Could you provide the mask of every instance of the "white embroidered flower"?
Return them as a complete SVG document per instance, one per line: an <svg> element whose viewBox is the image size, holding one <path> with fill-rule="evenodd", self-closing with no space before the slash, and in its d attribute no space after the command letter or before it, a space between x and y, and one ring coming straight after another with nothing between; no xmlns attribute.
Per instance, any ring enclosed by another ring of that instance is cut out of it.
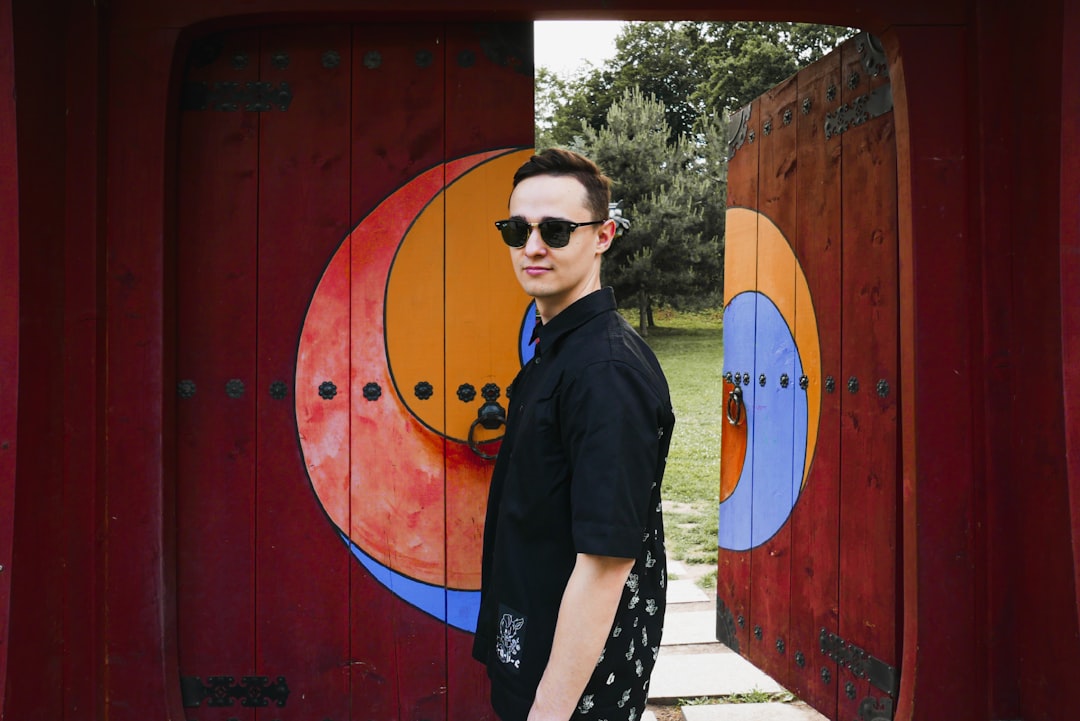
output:
<svg viewBox="0 0 1080 721"><path fill-rule="evenodd" d="M510 614L504 613L500 620L500 624L497 638L496 653L500 662L520 668L521 641L519 632L525 622L525 618L516 618Z"/></svg>
<svg viewBox="0 0 1080 721"><path fill-rule="evenodd" d="M646 627L642 627L641 641L643 646L648 646L648 635Z"/></svg>
<svg viewBox="0 0 1080 721"><path fill-rule="evenodd" d="M635 573L630 573L627 578L625 585L632 591L636 592L639 587L639 575Z"/></svg>
<svg viewBox="0 0 1080 721"><path fill-rule="evenodd" d="M628 718L628 721L636 721L637 719L637 712L636 708L631 708L630 711Z"/></svg>
<svg viewBox="0 0 1080 721"><path fill-rule="evenodd" d="M655 599L646 599L646 612L650 615L655 615L658 609Z"/></svg>
<svg viewBox="0 0 1080 721"><path fill-rule="evenodd" d="M640 596L636 589L635 589L634 593L630 600L629 600L627 608L632 609L636 608L640 600Z"/></svg>
<svg viewBox="0 0 1080 721"><path fill-rule="evenodd" d="M647 551L646 559L645 564L646 568L652 568L656 563L656 559L652 556L651 551Z"/></svg>
<svg viewBox="0 0 1080 721"><path fill-rule="evenodd" d="M628 651L625 655L625 658L629 661L634 657L635 649L634 641L635 640L631 639Z"/></svg>
<svg viewBox="0 0 1080 721"><path fill-rule="evenodd" d="M606 685L612 685L615 679L615 675L612 671L606 681Z"/></svg>
<svg viewBox="0 0 1080 721"><path fill-rule="evenodd" d="M612 637L615 638L619 637L621 635L622 629L620 625L616 625L612 633Z"/></svg>
<svg viewBox="0 0 1080 721"><path fill-rule="evenodd" d="M635 662L635 672L638 677L642 677L643 673L643 665L641 660L638 658Z"/></svg>
<svg viewBox="0 0 1080 721"><path fill-rule="evenodd" d="M595 705L593 698L595 697L592 693L587 695L583 696L579 705L578 711L583 714L587 714Z"/></svg>
<svg viewBox="0 0 1080 721"><path fill-rule="evenodd" d="M620 700L617 704L619 708L623 708L629 700L631 692L628 688L623 694Z"/></svg>

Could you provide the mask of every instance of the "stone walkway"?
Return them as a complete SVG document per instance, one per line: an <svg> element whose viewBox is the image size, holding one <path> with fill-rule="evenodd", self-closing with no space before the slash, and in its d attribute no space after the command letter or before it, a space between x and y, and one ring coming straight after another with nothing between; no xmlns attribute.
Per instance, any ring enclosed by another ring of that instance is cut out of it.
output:
<svg viewBox="0 0 1080 721"><path fill-rule="evenodd" d="M680 562L669 559L668 605L661 649L650 685L649 706L641 721L828 721L825 717L802 702L744 703L723 703L724 698L756 691L781 694L785 690L774 680L741 656L715 640L715 600L697 586L695 573ZM676 711L680 700L699 700Z"/></svg>

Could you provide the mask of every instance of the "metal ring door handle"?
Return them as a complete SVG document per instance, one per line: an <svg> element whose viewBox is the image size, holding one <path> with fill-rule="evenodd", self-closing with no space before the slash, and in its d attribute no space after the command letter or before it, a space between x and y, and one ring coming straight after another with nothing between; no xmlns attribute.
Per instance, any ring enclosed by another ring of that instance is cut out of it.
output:
<svg viewBox="0 0 1080 721"><path fill-rule="evenodd" d="M489 430L493 430L506 423L506 411L496 402L492 400L485 403L478 411L477 417L470 426L468 437L468 444L473 453L486 460L494 460L497 456L485 452L479 447L479 443L491 443L501 440L503 436L485 441L478 442L475 438L475 433L477 426L481 426Z"/></svg>
<svg viewBox="0 0 1080 721"><path fill-rule="evenodd" d="M734 426L738 426L744 415L745 406L741 387L735 386L729 393L726 406L726 414L729 423Z"/></svg>

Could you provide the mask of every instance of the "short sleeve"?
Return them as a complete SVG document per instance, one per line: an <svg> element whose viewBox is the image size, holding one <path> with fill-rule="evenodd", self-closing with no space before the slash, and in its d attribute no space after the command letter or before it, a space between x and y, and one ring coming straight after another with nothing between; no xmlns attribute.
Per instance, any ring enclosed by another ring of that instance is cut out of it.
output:
<svg viewBox="0 0 1080 721"><path fill-rule="evenodd" d="M562 395L560 413L565 445L569 450L572 482L571 495L572 530L576 552L634 559L639 554L649 514L650 501L660 462L660 438L663 434L662 418L665 410L648 374L624 362L614 360L591 364L569 383Z"/></svg>

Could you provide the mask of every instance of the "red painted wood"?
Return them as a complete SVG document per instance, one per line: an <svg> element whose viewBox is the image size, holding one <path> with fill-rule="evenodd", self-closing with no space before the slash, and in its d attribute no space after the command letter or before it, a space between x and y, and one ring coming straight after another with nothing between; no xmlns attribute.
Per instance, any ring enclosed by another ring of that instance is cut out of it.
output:
<svg viewBox="0 0 1080 721"><path fill-rule="evenodd" d="M109 719L144 719L148 713L180 708L175 652L168 653L168 639L173 637L170 597L174 590L165 585L166 565L172 566L174 547L164 532L163 415L163 245L166 153L162 139L168 137L165 112L146 114L146 107L170 108L168 82L176 33L175 29L110 34L106 71L109 77L108 124L105 135L109 180L105 190L107 259L105 264L106 312L106 341L110 356L105 373L104 481L108 500L102 535L107 557L99 588L106 611L108 684L105 706Z"/></svg>
<svg viewBox="0 0 1080 721"><path fill-rule="evenodd" d="M737 552L719 548L718 553L717 596L718 609L722 603L734 621L736 650L745 656L749 653L752 636L750 583L752 554L744 552ZM760 100L756 99L751 104L751 111L744 144L734 152L728 165L727 203L729 208L735 207L756 208L758 201L758 186L757 182L759 145L756 141L761 131L761 115ZM742 482L752 481L752 469L749 477L744 477ZM745 463L752 464L751 459L747 458Z"/></svg>
<svg viewBox="0 0 1080 721"><path fill-rule="evenodd" d="M986 603L976 605L976 628L985 629L987 649L976 672L978 678L985 678L990 719L1020 718L1022 714L1019 685L1021 659L1018 653L1017 634L1025 626L1014 610L1022 592L1013 575L1021 563L1021 550L1015 536L1015 498L1013 493L994 491L1009 488L1016 475L1011 394L999 392L1014 385L1016 373L1010 347L1019 321L1011 287L1011 252L992 251L981 254L982 342L983 367L979 401L984 411L982 425L984 467L978 471L986 474L985 488L975 492L975 516L987 519L983 527L985 561L976 568L976 583L985 586ZM981 189L982 241L987 249L1008 249L1015 215L1025 215L1014 201L1015 191L1008 138L1014 131L1015 115L1001 112L995 97L1000 93L1003 80L1011 74L1015 59L1000 49L1011 45L1014 28L1006 20L1007 10L988 6L981 9L976 29L980 87L978 106L982 121L978 138L980 161L986 177L996 179Z"/></svg>
<svg viewBox="0 0 1080 721"><path fill-rule="evenodd" d="M0 568L0 645L0 709L4 703L10 647L10 620L12 554L14 527L18 403L19 355L20 345L19 322L19 223L18 154L16 126L14 50L13 45L12 3L8 0L0 0Z"/></svg>
<svg viewBox="0 0 1080 721"><path fill-rule="evenodd" d="M194 383L195 395L186 399L176 392L177 633L180 677L199 677L205 685L211 676L255 676L256 459L261 452L256 425L257 400L261 394L256 375L257 322L259 115L241 110L229 112L209 107L181 111L179 122L180 144L177 193L178 217L175 259L176 366L174 384ZM196 50L187 60L186 84L258 81L259 32L249 31L216 36L222 45L213 60L196 60ZM229 718L255 719L254 710L231 706L187 711L202 721L224 721ZM244 384L240 397L228 396L225 385L232 380ZM230 61L242 54L251 60L239 69Z"/></svg>
<svg viewBox="0 0 1080 721"><path fill-rule="evenodd" d="M768 541L752 550L750 596L752 634L748 658L784 686L789 685L788 663L791 556L791 527L786 522ZM796 78L792 77L762 95L759 100L761 129L756 142L758 146L758 210L777 226L792 246L797 242L796 211L796 128L794 118L797 90ZM769 409L780 395L800 392L793 357L782 371L780 367L767 368L778 377L767 378L766 385L755 388L755 409L748 411L748 420L756 420L759 409ZM778 454L790 456L794 448L792 416L776 426L787 430L777 434L757 432L753 450L755 463L760 456ZM778 279L778 271L763 267L769 261L762 258L759 244L757 289L767 294L794 297L796 280L794 273ZM791 508L793 501L789 483L787 492L769 500ZM784 372L795 380L785 389L780 386L778 372ZM759 348L758 359L769 355L769 349ZM791 112L789 124L784 125L784 111ZM761 627L761 639L756 639L756 630ZM758 380L752 374L751 384ZM755 466L755 480L759 472Z"/></svg>
<svg viewBox="0 0 1080 721"><path fill-rule="evenodd" d="M329 524L310 489L288 404L274 404L266 392L271 382L281 380L292 386L297 341L307 307L322 271L350 229L350 128L351 32L347 25L324 27L273 28L261 31L260 78L277 86L286 81L295 93L287 111L260 114L259 196L259 256L258 473L256 575L257 671L268 677L285 676L292 691L288 703L292 715L305 718L349 718L349 578L354 569L346 547ZM347 379L337 379L338 394L332 401L341 412L348 413L350 398ZM323 67L323 54L330 50L340 53L341 63L333 68ZM281 52L288 54L287 64L273 58Z"/></svg>
<svg viewBox="0 0 1080 721"><path fill-rule="evenodd" d="M1073 556L1071 507L1063 397L1063 346L1066 335L1063 313L1061 214L1075 199L1059 207L1061 195L1062 138L1059 132L1048 132L1036 113L1017 116L1017 137L1023 139L1023 151L1015 154L1016 197L1024 211L1015 218L1014 237L1025 237L1021 252L1015 254L1011 277L1015 306L1023 321L1014 328L1013 342L1017 364L1016 386L1031 390L1015 396L1012 417L1014 427L1026 428L1023 441L1014 445L1019 476L1040 480L1035 487L1016 494L1015 478L1009 480L1014 500L1013 519L1022 540L1017 582L1025 591L1017 609L1020 619L1037 619L1038 627L1047 629L1047 633L1020 633L1018 652L1021 658L1045 658L1045 663L1021 663L1019 679L1024 714L1032 718L1048 719L1060 714L1059 689L1074 687L1080 658L1080 628L1077 621L1075 576L1077 559ZM1032 64L1047 71L1031 79L1019 73L1010 78L1016 90L1057 99L1066 71L1063 61L1063 47L1071 42L1061 35L1061 6L1033 8L1024 27L1014 31L1013 38L1030 51Z"/></svg>
<svg viewBox="0 0 1080 721"><path fill-rule="evenodd" d="M887 35L897 137L900 257L900 373L908 381L900 387L903 485L903 670L895 719L965 718L985 703L974 660L984 649L971 609L976 609L973 528L974 460L971 409L976 399L971 354L975 321L973 264L967 214L943 210L966 208L970 181L966 140L939 119L967 116L966 94L961 73L941 70L964 66L969 36L962 28L895 28ZM971 649L971 654L958 658L956 649Z"/></svg>
<svg viewBox="0 0 1080 721"><path fill-rule="evenodd" d="M1062 41L1061 116L1062 126L1061 149L1062 167L1060 205L1061 262L1060 277L1062 318L1061 324L1064 414L1066 434L1065 443L1068 485L1070 501L1073 568L1074 575L1073 592L1077 616L1080 624L1080 205L1074 201L1080 196L1080 95L1072 91L1077 81L1077 69L1080 65L1080 49L1073 43ZM1080 29L1080 9L1075 4L1063 4L1062 38L1074 37Z"/></svg>
<svg viewBox="0 0 1080 721"><path fill-rule="evenodd" d="M408 180L440 162L443 157L443 53L434 53L436 67L422 68L415 63L417 51L433 49L442 39L443 29L436 25L356 25L353 30L353 74L351 150L352 156L352 219L360 223L376 204ZM409 676L414 656L399 658L396 639L397 625L395 619L404 603L353 561L351 575L351 692L352 716L356 719L398 719L402 676ZM354 453L376 453L361 436L353 435ZM354 371L353 392L360 392L368 375L362 367ZM379 52L382 63L377 69L366 66L364 60L370 52ZM354 304L360 298L359 281L354 279L352 295ZM371 297L370 302L378 302L382 298ZM381 619L377 624L364 619ZM383 281L371 283L378 288Z"/></svg>
<svg viewBox="0 0 1080 721"><path fill-rule="evenodd" d="M64 381L65 427L64 510L66 569L65 583L63 693L64 708L84 710L88 715L103 717L102 675L104 612L97 590L97 579L103 570L101 546L86 540L95 538L106 508L101 471L102 386L101 381L105 357L101 322L104 298L99 270L103 263L100 202L102 170L98 117L103 104L97 64L85 60L100 57L102 47L99 8L89 3L70 7L70 22L66 30L66 132L64 312Z"/></svg>
<svg viewBox="0 0 1080 721"><path fill-rule="evenodd" d="M982 193L1004 177L978 164L972 140L1002 108L991 98L980 112L970 105L974 58L968 5L952 2L923 3L911 9L881 5L872 19L852 3L836 1L821 12L842 23L868 26L886 17L894 27L893 46L905 51L893 77L898 103L897 134L901 147L901 186L907 205L901 227L904 377L919 380L904 386L905 546L905 655L904 695L896 718L1012 717L982 713L985 682L974 659L986 653L986 630L970 612L981 604L975 570L984 558L973 529L986 520L975 515L974 479L979 479L984 449L972 410L990 385L973 365L974 348L981 348L981 297L1000 290L980 286L978 254L986 250L1006 257L1022 252L1030 236L1026 228L982 239L997 214L975 205ZM166 644L168 612L162 566L172 556L161 518L160 432L164 423L159 399L167 394L162 375L160 287L166 168L164 148L174 141L163 120L174 30L193 18L281 9L293 3L122 3L110 7L109 64L101 69L109 91L107 184L102 184L109 256L102 259L109 296L107 392L102 407L107 415L100 448L107 456L101 482L110 493L106 525L99 529L109 557L96 592L108 609L109 675L105 683L110 719L143 717L175 702ZM1014 54L1016 84L1040 70L1024 58L1029 45L987 44L985 53ZM1056 154L1039 145L1022 179L1037 197L1046 174L1032 172L1038 161L1055 163ZM1016 315L1058 310L1064 288L1054 301L1052 290L1030 296ZM730 5L697 4L691 11L722 20ZM792 1L760 10L789 16L803 4ZM1062 593L1075 607L1075 591L1054 587L1054 602L1060 609ZM1025 152L1029 137L1013 131L1006 140ZM420 6L407 1L384 13L414 13ZM1047 237L1055 237L1066 217L1055 207L1057 220ZM1017 25L1030 21L1020 12L1000 22ZM84 641L72 640L71 650L91 655ZM1061 246L1057 251L1058 284L1064 269ZM1048 654L1033 654L1033 663L1053 663ZM1038 131L1056 136L1054 120ZM1055 97L1063 78L1049 80ZM356 8L343 0L330 8ZM1025 553L1038 553L1037 537ZM48 592L36 583L33 598ZM28 45L17 36L16 53ZM919 25L904 25L921 12ZM593 12L622 14L621 8ZM1055 689L1042 703L1053 704ZM1060 198L1064 184L1050 195Z"/></svg>
<svg viewBox="0 0 1080 721"><path fill-rule="evenodd" d="M898 331L896 161L893 113L848 128L838 139L842 147L842 370L837 386L841 399L840 581L840 637L893 667L898 666L898 591L897 576L899 545L897 518L899 503L897 416L901 380L898 373ZM854 43L849 40L841 49L842 74L841 99L847 104L888 80L866 76ZM842 692L852 683L855 693L839 693L837 717L857 717L862 700L887 695L844 669L836 679ZM852 377L859 382L856 393L849 386ZM885 393L876 386L883 380L889 385Z"/></svg>
<svg viewBox="0 0 1080 721"><path fill-rule="evenodd" d="M823 682L821 670L825 668L833 679L838 675L837 665L819 652L819 632L823 628L832 633L838 632L840 415L840 395L825 391L825 377L840 378L841 296L840 143L825 141L824 132L825 115L837 111L839 97L829 102L826 89L840 84L840 54L834 52L798 73L798 123L796 252L811 294L821 354L819 367L804 368L811 382L807 393L821 399L818 433L809 473L791 520L791 641L790 690L831 719L836 715L837 685ZM800 327L811 317L798 305L795 324ZM808 98L812 103L805 115L801 104ZM795 653L802 652L804 664L796 663Z"/></svg>
<svg viewBox="0 0 1080 721"><path fill-rule="evenodd" d="M907 25L961 25L967 18L967 6L960 2L937 2L933 0L887 3L870 6L851 0L826 0L820 3L801 0L779 0L766 6L748 7L744 2L707 0L684 0L669 6L660 5L654 0L624 0L617 5L591 6L568 10L564 2L544 0L524 8L518 3L505 0L472 0L466 4L449 6L441 0L405 0L391 5L375 0L322 0L317 7L303 5L292 0L260 0L257 4L246 0L195 0L191 2L154 4L133 0L118 0L114 11L121 22L134 26L183 27L206 21L264 13L283 23L301 21L315 11L346 18L362 12L368 20L382 22L423 18L430 21L460 20L489 22L493 20L558 19L573 17L580 19L649 20L672 18L691 20L725 20L744 19L788 21L795 17L804 22L846 25L872 30L883 30L891 23Z"/></svg>
<svg viewBox="0 0 1080 721"><path fill-rule="evenodd" d="M62 713L61 697L54 690L62 685L62 666L65 565L63 502L64 496L63 289L64 237L63 201L64 154L61 139L64 134L64 98L59 94L25 92L32 83L63 83L64 59L47 48L56 36L50 11L42 6L14 3L10 21L21 42L31 44L15 56L15 102L19 165L16 237L24 240L17 256L18 319L19 331L17 374L2 382L18 383L19 408L17 430L18 462L13 478L14 508L13 543L4 575L10 578L10 650L5 704L7 717L44 721Z"/></svg>
<svg viewBox="0 0 1080 721"><path fill-rule="evenodd" d="M479 27L467 24L448 24L446 39L446 156L450 159L486 150L513 147L532 147L534 142L532 57L490 56L484 49L494 42L504 41L506 52L521 51L532 46L526 41L532 32L531 22ZM446 626L447 667L447 719L465 718L481 720L495 718L489 699L489 684L485 667L473 660L471 655L473 635ZM455 468L468 468L478 461L462 444L447 443L447 514L449 523L460 510L452 501L456 489L451 485ZM456 557L460 552L448 546L447 565L479 567L479 556L470 562ZM477 59L473 65L462 64L463 53L470 53ZM484 480L489 479L494 464L484 462ZM446 378L445 386L454 388L460 380ZM496 237L475 239L479 242L499 243ZM511 178L505 178L506 195L508 200ZM455 201L454 196L448 196L448 206ZM482 529L477 528L477 538L482 538ZM496 271L510 269L495 265Z"/></svg>

